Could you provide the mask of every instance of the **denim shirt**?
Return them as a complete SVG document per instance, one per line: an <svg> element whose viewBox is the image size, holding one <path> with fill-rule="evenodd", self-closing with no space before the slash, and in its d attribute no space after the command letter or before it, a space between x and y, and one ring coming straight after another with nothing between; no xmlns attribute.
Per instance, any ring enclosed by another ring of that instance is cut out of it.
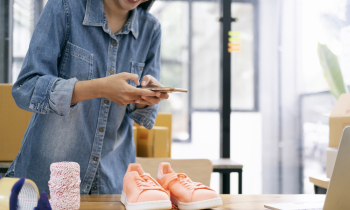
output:
<svg viewBox="0 0 350 210"><path fill-rule="evenodd" d="M123 179L129 163L135 162L135 147L133 137L133 120L149 129L153 127L158 108L156 104L137 110L134 103L123 107L105 98L99 98L83 101L76 104L71 104L72 93L76 82L109 76L123 72L137 74L141 82L143 75L151 75L159 81L160 67L160 51L161 29L159 21L145 10L138 8L131 11L128 21L118 33L114 34L108 25L104 12L102 0L50 0L46 5L36 27L18 79L12 89L12 94L17 105L22 109L33 112L32 118L23 138L21 148L6 175L16 177L25 177L33 180L41 191L49 192L48 183L50 176L50 164L55 162L68 161L74 161L80 164L81 194L88 194L91 189L91 194L121 194ZM133 82L129 81L130 85L136 86Z"/></svg>

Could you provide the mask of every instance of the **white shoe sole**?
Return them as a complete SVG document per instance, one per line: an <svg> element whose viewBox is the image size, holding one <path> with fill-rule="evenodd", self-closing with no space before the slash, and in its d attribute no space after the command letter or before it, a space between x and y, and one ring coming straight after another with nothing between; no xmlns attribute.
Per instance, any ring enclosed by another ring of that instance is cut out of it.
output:
<svg viewBox="0 0 350 210"><path fill-rule="evenodd" d="M172 196L171 195L171 199L172 203L176 205L180 210L185 209L185 210L194 209L204 209L218 207L223 205L222 199L220 197L212 199L205 200L196 202L186 203L178 201L178 199Z"/></svg>
<svg viewBox="0 0 350 210"><path fill-rule="evenodd" d="M124 204L125 208L128 210L155 210L168 209L168 210L172 208L172 205L170 200L149 201L146 202L130 203L127 200L126 194L123 192L122 191L121 200L122 204Z"/></svg>

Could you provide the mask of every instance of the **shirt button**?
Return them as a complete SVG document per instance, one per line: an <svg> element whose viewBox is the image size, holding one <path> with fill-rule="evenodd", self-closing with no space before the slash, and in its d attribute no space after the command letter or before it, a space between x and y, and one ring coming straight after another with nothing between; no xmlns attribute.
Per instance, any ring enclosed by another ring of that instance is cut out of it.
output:
<svg viewBox="0 0 350 210"><path fill-rule="evenodd" d="M104 132L102 131L105 129L101 128L99 130L100 132Z"/></svg>
<svg viewBox="0 0 350 210"><path fill-rule="evenodd" d="M109 70L109 73L112 74L115 72L113 70Z"/></svg>
<svg viewBox="0 0 350 210"><path fill-rule="evenodd" d="M115 46L118 44L115 42L113 42L112 45Z"/></svg>
<svg viewBox="0 0 350 210"><path fill-rule="evenodd" d="M19 87L20 87L24 84L20 84Z"/></svg>
<svg viewBox="0 0 350 210"><path fill-rule="evenodd" d="M141 69L142 72L144 68L143 67L139 68Z"/></svg>
<svg viewBox="0 0 350 210"><path fill-rule="evenodd" d="M110 102L108 100L104 100L104 103L107 104Z"/></svg>
<svg viewBox="0 0 350 210"><path fill-rule="evenodd" d="M94 157L93 160L96 161L98 160L98 157Z"/></svg>
<svg viewBox="0 0 350 210"><path fill-rule="evenodd" d="M95 186L94 185L93 190L97 190L97 186Z"/></svg>

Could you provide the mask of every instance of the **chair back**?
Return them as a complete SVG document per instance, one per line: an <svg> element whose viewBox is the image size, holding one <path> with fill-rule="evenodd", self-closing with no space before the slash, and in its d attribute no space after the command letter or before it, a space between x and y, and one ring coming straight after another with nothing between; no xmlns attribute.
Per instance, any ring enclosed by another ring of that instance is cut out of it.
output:
<svg viewBox="0 0 350 210"><path fill-rule="evenodd" d="M213 171L213 166L211 161L207 159L181 159L161 158L136 158L136 162L142 165L143 170L151 175L155 179L157 179L158 167L161 162L167 162L171 164L171 168L177 173L185 173L191 180L195 182L199 182L207 186L210 186L210 182L211 174Z"/></svg>

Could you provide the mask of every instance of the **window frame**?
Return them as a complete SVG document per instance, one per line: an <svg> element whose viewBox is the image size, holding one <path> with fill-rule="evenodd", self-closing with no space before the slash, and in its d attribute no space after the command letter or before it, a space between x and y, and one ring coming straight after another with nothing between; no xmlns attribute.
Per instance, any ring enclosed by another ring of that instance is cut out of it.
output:
<svg viewBox="0 0 350 210"><path fill-rule="evenodd" d="M220 109L203 109L193 108L192 103L192 41L192 25L193 3L196 2L214 2L221 3L221 1L215 0L158 0L161 1L172 1L188 2L189 6L188 16L189 20L188 31L188 88L188 130L189 138L186 140L172 139L172 142L179 143L192 143L192 114L195 112L220 112ZM231 3L247 3L253 5L253 20L254 42L254 48L253 52L254 60L253 58L254 66L254 85L254 105L252 109L231 109L231 113L234 112L259 112L259 50L259 14L258 0L231 0ZM221 46L226 48L222 42L221 40Z"/></svg>

